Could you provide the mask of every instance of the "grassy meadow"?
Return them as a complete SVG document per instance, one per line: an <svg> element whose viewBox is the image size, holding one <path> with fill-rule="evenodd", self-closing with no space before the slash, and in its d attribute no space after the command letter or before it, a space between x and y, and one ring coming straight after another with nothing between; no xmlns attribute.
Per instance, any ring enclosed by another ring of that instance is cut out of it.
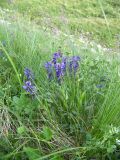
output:
<svg viewBox="0 0 120 160"><path fill-rule="evenodd" d="M120 2L116 0L58 0L0 0L0 160L120 160L120 67L119 47L120 25Z"/></svg>

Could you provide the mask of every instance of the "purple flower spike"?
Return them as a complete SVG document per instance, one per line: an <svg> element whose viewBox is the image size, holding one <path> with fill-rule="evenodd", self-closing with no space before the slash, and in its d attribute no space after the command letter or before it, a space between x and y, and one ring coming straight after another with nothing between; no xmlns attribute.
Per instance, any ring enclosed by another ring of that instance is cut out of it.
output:
<svg viewBox="0 0 120 160"><path fill-rule="evenodd" d="M51 62L47 62L46 64L45 62L45 68L48 69L46 70L51 69L52 65L52 63Z"/></svg>
<svg viewBox="0 0 120 160"><path fill-rule="evenodd" d="M59 52L57 52L53 54L53 57L57 59L62 57L62 54Z"/></svg>
<svg viewBox="0 0 120 160"><path fill-rule="evenodd" d="M60 59L62 56L63 55L59 52L57 52L53 54L53 60L52 61L55 65L57 63L57 59Z"/></svg>
<svg viewBox="0 0 120 160"><path fill-rule="evenodd" d="M74 61L80 61L80 57L78 56L73 56L72 59Z"/></svg>
<svg viewBox="0 0 120 160"><path fill-rule="evenodd" d="M63 57L62 60L62 62L67 63L67 57Z"/></svg>
<svg viewBox="0 0 120 160"><path fill-rule="evenodd" d="M62 52L57 52L53 54L53 57L51 61L46 63L45 65L46 71L47 69L48 78L50 79L54 77L54 76L56 73L56 77L59 83L60 81L61 83L62 78L66 75L67 75L67 70L69 70L70 74L75 76L76 73L79 67L79 65L80 57L78 56L74 56L70 58L69 57L65 57L60 53ZM55 73L54 75L54 71Z"/></svg>
<svg viewBox="0 0 120 160"><path fill-rule="evenodd" d="M23 87L24 91L25 89L27 93L28 92L32 95L34 95L36 92L36 87L33 85L32 85L31 81L26 81L24 86Z"/></svg>
<svg viewBox="0 0 120 160"><path fill-rule="evenodd" d="M27 68L25 68L24 71L24 73L27 78L27 80L34 79L34 76L31 70Z"/></svg>
<svg viewBox="0 0 120 160"><path fill-rule="evenodd" d="M100 88L104 88L104 85L103 84L99 84L95 86L100 89Z"/></svg>
<svg viewBox="0 0 120 160"><path fill-rule="evenodd" d="M57 78L59 79L61 75L61 64L60 63L56 63L54 67L55 67L56 73Z"/></svg>
<svg viewBox="0 0 120 160"><path fill-rule="evenodd" d="M70 61L69 65L69 69L70 73L73 71L74 71L74 75L75 75L78 69L79 65L80 57L78 56L73 56Z"/></svg>
<svg viewBox="0 0 120 160"><path fill-rule="evenodd" d="M45 62L45 67L47 71L48 77L48 79L52 79L53 74L52 71L52 63L51 62L47 62L46 64Z"/></svg>
<svg viewBox="0 0 120 160"><path fill-rule="evenodd" d="M66 63L62 62L61 65L61 70L62 72L66 72Z"/></svg>
<svg viewBox="0 0 120 160"><path fill-rule="evenodd" d="M75 73L76 73L79 66L79 63L74 61L73 64L73 68Z"/></svg>

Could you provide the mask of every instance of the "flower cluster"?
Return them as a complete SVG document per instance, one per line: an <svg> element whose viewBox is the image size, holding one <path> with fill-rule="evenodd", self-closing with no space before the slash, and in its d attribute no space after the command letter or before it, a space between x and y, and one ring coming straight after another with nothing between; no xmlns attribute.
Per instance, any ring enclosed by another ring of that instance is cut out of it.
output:
<svg viewBox="0 0 120 160"><path fill-rule="evenodd" d="M27 68L25 68L24 71L24 73L28 81L29 80L34 79L34 76L31 70Z"/></svg>
<svg viewBox="0 0 120 160"><path fill-rule="evenodd" d="M74 75L75 75L78 69L79 65L80 57L78 56L73 56L70 61L69 65L69 69L70 73L73 73L74 71Z"/></svg>
<svg viewBox="0 0 120 160"><path fill-rule="evenodd" d="M27 90L25 91L31 94L31 95L35 95L36 91L36 88L33 82L34 78L34 76L31 70L27 68L24 69L24 74L26 77L26 81L23 83L25 83L23 87L24 90Z"/></svg>
<svg viewBox="0 0 120 160"><path fill-rule="evenodd" d="M36 90L35 86L33 85L32 85L31 81L26 81L24 87L23 85L23 89L27 90L25 91L31 94L32 95L34 95Z"/></svg>
<svg viewBox="0 0 120 160"><path fill-rule="evenodd" d="M62 52L56 52L58 53L54 53L53 56L52 60L46 63L45 62L45 67L48 75L48 79L50 79L51 80L54 76L54 72L59 82L61 80L63 76L67 74L67 69L71 75L72 74L74 73L74 77L79 67L80 56L79 58L79 56L75 56L68 58L70 57L65 57L60 53Z"/></svg>

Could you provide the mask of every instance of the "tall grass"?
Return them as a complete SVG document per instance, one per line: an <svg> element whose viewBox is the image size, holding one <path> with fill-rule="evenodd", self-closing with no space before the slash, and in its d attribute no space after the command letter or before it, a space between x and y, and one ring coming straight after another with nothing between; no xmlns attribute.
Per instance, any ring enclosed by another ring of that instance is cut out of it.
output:
<svg viewBox="0 0 120 160"><path fill-rule="evenodd" d="M119 80L119 61L115 58L107 58L107 56L101 56L98 54L95 55L91 53L89 49L83 50L82 51L81 46L75 46L74 42L68 38L63 36L58 39L51 33L47 33L43 30L41 30L31 27L27 24L25 25L15 24L8 27L0 27L0 39L1 43L0 50L0 71L1 76L0 83L1 87L0 96L1 134L0 151L1 159L31 159L29 160L46 159L56 160L63 159L71 159L71 160L92 158L105 159L105 157L116 157L115 152L117 149L116 139L119 139L119 122L120 102L119 93L120 89ZM75 79L68 75L63 80L61 85L58 84L54 78L51 82L48 80L46 71L44 67L45 62L50 60L53 53L60 49L65 56L79 55L81 57L80 66ZM25 81L24 72L25 67L31 68L35 76L34 84L36 85L37 93L35 97L30 96L24 91L22 87ZM71 44L68 49L68 44Z"/></svg>

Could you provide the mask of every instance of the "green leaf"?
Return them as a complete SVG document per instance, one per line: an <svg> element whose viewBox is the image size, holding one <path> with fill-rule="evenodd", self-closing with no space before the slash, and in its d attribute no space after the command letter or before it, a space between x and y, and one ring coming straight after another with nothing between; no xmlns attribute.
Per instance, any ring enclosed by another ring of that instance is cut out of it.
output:
<svg viewBox="0 0 120 160"><path fill-rule="evenodd" d="M0 97L3 97L4 95L4 93L2 87L0 87Z"/></svg>
<svg viewBox="0 0 120 160"><path fill-rule="evenodd" d="M116 146L114 145L111 146L107 148L107 153L113 153L116 148Z"/></svg>
<svg viewBox="0 0 120 160"><path fill-rule="evenodd" d="M45 126L44 128L43 126L43 137L48 141L52 139L53 134L51 129Z"/></svg>
<svg viewBox="0 0 120 160"><path fill-rule="evenodd" d="M86 140L89 141L92 139L92 135L90 133L86 133Z"/></svg>
<svg viewBox="0 0 120 160"><path fill-rule="evenodd" d="M54 157L49 160L64 160L64 159L57 155L54 156Z"/></svg>
<svg viewBox="0 0 120 160"><path fill-rule="evenodd" d="M17 132L18 134L22 134L26 132L25 127L23 126L21 126L17 128Z"/></svg>
<svg viewBox="0 0 120 160"><path fill-rule="evenodd" d="M33 160L41 157L41 155L39 151L34 149L35 148L28 147L24 147L23 149L27 156L28 156L29 160Z"/></svg>
<svg viewBox="0 0 120 160"><path fill-rule="evenodd" d="M19 98L16 96L14 96L13 99L13 104L15 105L19 103Z"/></svg>

